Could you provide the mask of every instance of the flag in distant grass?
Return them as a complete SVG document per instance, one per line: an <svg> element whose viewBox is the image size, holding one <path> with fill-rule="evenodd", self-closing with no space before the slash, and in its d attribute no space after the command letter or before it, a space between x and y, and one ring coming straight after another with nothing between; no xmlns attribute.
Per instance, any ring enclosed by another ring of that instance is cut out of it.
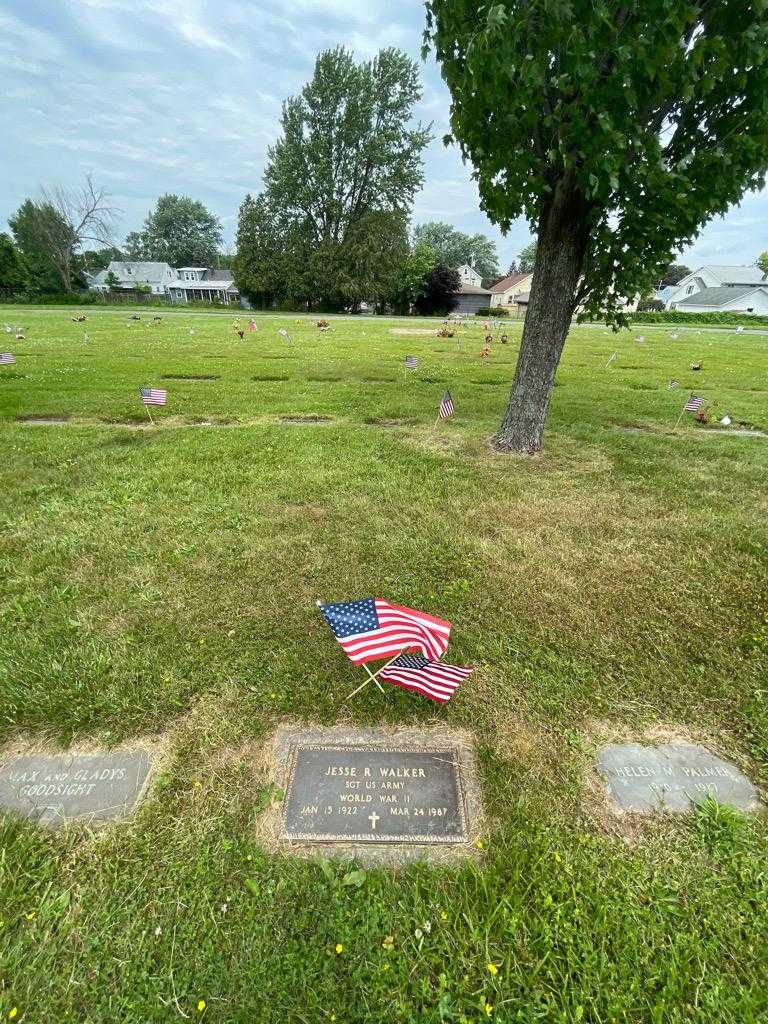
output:
<svg viewBox="0 0 768 1024"><path fill-rule="evenodd" d="M684 411L693 412L697 412L704 404L704 399L693 395L692 394L684 407Z"/></svg>
<svg viewBox="0 0 768 1024"><path fill-rule="evenodd" d="M447 702L457 689L460 683L472 673L472 668L454 666L431 660L421 655L402 654L379 672L379 677L405 689L411 690L437 702Z"/></svg>
<svg viewBox="0 0 768 1024"><path fill-rule="evenodd" d="M278 329L278 334L282 337L289 343L292 341L291 336L287 330L283 328Z"/></svg>
<svg viewBox="0 0 768 1024"><path fill-rule="evenodd" d="M448 418L454 414L454 403L449 391L446 390L441 401L439 408L439 418Z"/></svg>
<svg viewBox="0 0 768 1024"><path fill-rule="evenodd" d="M675 379L671 379L667 385L667 389L670 390L676 389L679 385L679 381Z"/></svg>
<svg viewBox="0 0 768 1024"><path fill-rule="evenodd" d="M325 604L319 603L320 609L348 657L357 665L399 654L412 649L420 649L425 656L434 659L441 657L447 649L451 628L451 623L415 609L392 604L380 598L373 597L355 601Z"/></svg>
<svg viewBox="0 0 768 1024"><path fill-rule="evenodd" d="M139 388L140 396L145 406L153 405L164 406L167 400L167 391L163 389L147 388Z"/></svg>
<svg viewBox="0 0 768 1024"><path fill-rule="evenodd" d="M614 351L610 357L609 358L606 364L606 368L616 359L618 358L618 351Z"/></svg>
<svg viewBox="0 0 768 1024"><path fill-rule="evenodd" d="M15 356L11 353L0 353L0 365L6 365L15 364L16 360Z"/></svg>
<svg viewBox="0 0 768 1024"><path fill-rule="evenodd" d="M405 358L405 364L406 368L413 369L418 368L418 358L414 356L408 355Z"/></svg>

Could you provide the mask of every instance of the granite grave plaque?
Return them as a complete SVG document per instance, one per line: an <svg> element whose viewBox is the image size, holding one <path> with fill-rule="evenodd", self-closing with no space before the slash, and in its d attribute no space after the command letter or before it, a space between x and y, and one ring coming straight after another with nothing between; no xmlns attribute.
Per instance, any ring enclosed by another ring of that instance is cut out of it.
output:
<svg viewBox="0 0 768 1024"><path fill-rule="evenodd" d="M458 754L456 749L400 746L393 748L353 745L296 744L291 750L290 772L285 803L284 832L286 838L304 842L336 842L384 844L453 844L466 842L468 836Z"/></svg>
<svg viewBox="0 0 768 1024"><path fill-rule="evenodd" d="M64 754L53 755L35 754L16 757L0 763L0 810L19 814L42 825L55 828L69 821L102 821L122 817L133 809L146 783L151 765L150 754L141 750L88 755Z"/></svg>
<svg viewBox="0 0 768 1024"><path fill-rule="evenodd" d="M711 797L721 803L746 811L756 811L761 806L759 792L746 776L732 764L716 756L700 745L675 743L654 746L637 744L607 745L598 754L597 768L606 781L609 798L619 810L648 814L654 811L689 812L695 804Z"/></svg>

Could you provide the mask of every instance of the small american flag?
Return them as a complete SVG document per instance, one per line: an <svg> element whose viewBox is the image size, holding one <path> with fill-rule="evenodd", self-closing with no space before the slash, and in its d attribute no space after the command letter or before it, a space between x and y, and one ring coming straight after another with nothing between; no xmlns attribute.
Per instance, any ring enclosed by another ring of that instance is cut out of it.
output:
<svg viewBox="0 0 768 1024"><path fill-rule="evenodd" d="M380 598L373 597L360 600L319 605L337 640L352 661L357 664L393 656L414 648L420 649L429 658L438 659L446 652L451 628L451 623L415 609L392 604Z"/></svg>
<svg viewBox="0 0 768 1024"><path fill-rule="evenodd" d="M439 418L449 418L454 412L454 403L449 391L446 390L442 398L439 408Z"/></svg>
<svg viewBox="0 0 768 1024"><path fill-rule="evenodd" d="M443 703L447 702L454 693L461 682L471 674L472 668L454 666L427 659L421 655L403 654L379 672L379 677L401 687L418 693L432 700Z"/></svg>
<svg viewBox="0 0 768 1024"><path fill-rule="evenodd" d="M618 356L618 351L614 351L610 357L609 358L606 364L606 367L610 365Z"/></svg>
<svg viewBox="0 0 768 1024"><path fill-rule="evenodd" d="M0 353L0 365L6 365L15 364L16 360L15 356L11 353Z"/></svg>
<svg viewBox="0 0 768 1024"><path fill-rule="evenodd" d="M699 410L704 404L704 399L693 395L689 399L684 407L684 411L695 412Z"/></svg>
<svg viewBox="0 0 768 1024"><path fill-rule="evenodd" d="M414 356L407 355L405 358L405 364L406 368L414 369L418 367L418 358Z"/></svg>
<svg viewBox="0 0 768 1024"><path fill-rule="evenodd" d="M671 379L667 385L667 389L670 390L676 389L679 385L679 381L675 379Z"/></svg>
<svg viewBox="0 0 768 1024"><path fill-rule="evenodd" d="M282 337L288 342L291 343L291 336L287 330L283 328L278 329L278 334Z"/></svg>
<svg viewBox="0 0 768 1024"><path fill-rule="evenodd" d="M163 389L147 388L139 388L140 396L145 406L154 405L165 406L167 398L167 391Z"/></svg>

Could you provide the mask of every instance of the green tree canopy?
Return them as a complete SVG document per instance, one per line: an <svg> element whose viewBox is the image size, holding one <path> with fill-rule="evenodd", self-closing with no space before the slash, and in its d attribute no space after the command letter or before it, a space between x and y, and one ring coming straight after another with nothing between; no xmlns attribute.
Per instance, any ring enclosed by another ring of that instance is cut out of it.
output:
<svg viewBox="0 0 768 1024"><path fill-rule="evenodd" d="M474 166L483 209L505 231L520 214L527 218L537 238L538 257L511 400L496 442L501 449L539 451L556 369L574 310L581 306L586 316L603 316L613 324L624 323L623 304L655 285L675 252L692 240L705 222L763 183L768 159L768 4L763 0L646 0L642 3L611 0L499 0L481 6L470 0L428 0L426 42L433 45L451 93L451 133Z"/></svg>
<svg viewBox="0 0 768 1024"><path fill-rule="evenodd" d="M155 207L147 216L141 231L129 233L125 241L125 249L129 259L165 262L174 267L215 265L219 247L222 241L221 222L201 202L185 196L165 194L158 199Z"/></svg>
<svg viewBox="0 0 768 1024"><path fill-rule="evenodd" d="M106 269L110 262L115 261L122 261L126 259L125 252L114 246L108 246L95 250L86 250L81 253L79 261L81 267L84 271L94 274Z"/></svg>
<svg viewBox="0 0 768 1024"><path fill-rule="evenodd" d="M453 268L443 263L437 263L427 275L422 293L417 299L415 305L417 312L423 315L443 315L453 311L457 301L456 295L461 284L458 272Z"/></svg>
<svg viewBox="0 0 768 1024"><path fill-rule="evenodd" d="M479 273L483 280L492 279L499 276L498 260L495 243L483 234L465 234L455 229L447 222L433 221L417 225L413 230L414 243L425 243L432 249L439 261L454 269L464 264L468 264Z"/></svg>
<svg viewBox="0 0 768 1024"><path fill-rule="evenodd" d="M534 270L536 257L537 245L535 241L532 241L519 252L518 259L518 271L521 273L530 273Z"/></svg>
<svg viewBox="0 0 768 1024"><path fill-rule="evenodd" d="M7 289L13 292L22 290L27 286L28 280L27 270L21 253L14 243L13 239L7 233L0 233L0 289Z"/></svg>
<svg viewBox="0 0 768 1024"><path fill-rule="evenodd" d="M766 275L768 275L768 251L764 251L758 258L756 262L756 265L761 268Z"/></svg>
<svg viewBox="0 0 768 1024"><path fill-rule="evenodd" d="M266 300L287 297L332 309L366 300L377 302L396 286L393 260L405 260L409 252L404 234L413 198L422 183L422 152L430 137L428 130L412 123L413 107L422 94L416 63L396 49L383 49L375 59L357 64L350 52L338 47L319 54L312 79L301 92L283 103L280 139L270 150L261 197L247 197L240 210L235 270L238 283L248 293Z"/></svg>
<svg viewBox="0 0 768 1024"><path fill-rule="evenodd" d="M50 220L52 230L57 232L63 237L66 230L66 225L52 206L43 204L39 207L32 199L26 199L9 220L14 240L26 267L31 291L46 294L50 294L62 291L61 279L52 255L40 233L39 228L41 218L46 218Z"/></svg>
<svg viewBox="0 0 768 1024"><path fill-rule="evenodd" d="M675 285L691 273L691 269L682 264L672 262L666 268L661 278L659 286L662 288Z"/></svg>

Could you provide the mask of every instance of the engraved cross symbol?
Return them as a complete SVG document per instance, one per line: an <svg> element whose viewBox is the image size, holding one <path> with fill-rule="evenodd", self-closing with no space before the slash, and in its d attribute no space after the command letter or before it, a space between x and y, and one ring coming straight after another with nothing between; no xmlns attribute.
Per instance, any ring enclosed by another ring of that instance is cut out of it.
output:
<svg viewBox="0 0 768 1024"><path fill-rule="evenodd" d="M372 830L376 830L376 824L381 817L377 815L375 811L370 815L369 814L368 819L371 823Z"/></svg>

